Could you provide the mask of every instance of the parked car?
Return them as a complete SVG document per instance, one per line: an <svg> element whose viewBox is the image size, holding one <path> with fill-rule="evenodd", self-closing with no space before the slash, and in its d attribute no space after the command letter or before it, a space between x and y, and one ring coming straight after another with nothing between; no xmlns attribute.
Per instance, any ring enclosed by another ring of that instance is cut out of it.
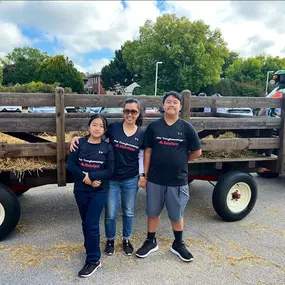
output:
<svg viewBox="0 0 285 285"><path fill-rule="evenodd" d="M102 108L103 107L87 107L87 108L89 111L89 113L100 113Z"/></svg>
<svg viewBox="0 0 285 285"><path fill-rule="evenodd" d="M112 108L102 107L100 111L100 113L123 113L124 108L120 107L116 108Z"/></svg>
<svg viewBox="0 0 285 285"><path fill-rule="evenodd" d="M28 109L28 113L56 113L56 107L54 106L32 106L34 107L29 107ZM65 113L67 113L66 109L65 108Z"/></svg>
<svg viewBox="0 0 285 285"><path fill-rule="evenodd" d="M253 112L251 108L230 108L227 110L228 114L232 114L246 116L253 116Z"/></svg>
<svg viewBox="0 0 285 285"><path fill-rule="evenodd" d="M0 112L22 112L22 106L0 106Z"/></svg>
<svg viewBox="0 0 285 285"><path fill-rule="evenodd" d="M159 115L160 113L159 109L157 108L146 107L145 110L145 114L155 114Z"/></svg>
<svg viewBox="0 0 285 285"><path fill-rule="evenodd" d="M69 106L65 107L65 108L68 114L69 113L90 113L89 109L86 107L78 107Z"/></svg>

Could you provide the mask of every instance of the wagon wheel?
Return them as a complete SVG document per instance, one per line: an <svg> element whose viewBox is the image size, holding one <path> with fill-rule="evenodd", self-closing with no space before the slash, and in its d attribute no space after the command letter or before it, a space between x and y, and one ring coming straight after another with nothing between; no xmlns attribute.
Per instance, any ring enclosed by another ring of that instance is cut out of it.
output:
<svg viewBox="0 0 285 285"><path fill-rule="evenodd" d="M4 238L10 234L16 226L19 220L20 216L20 204L15 194L6 186L0 183L0 240Z"/></svg>
<svg viewBox="0 0 285 285"><path fill-rule="evenodd" d="M215 186L212 197L212 203L215 210L218 215L224 220L230 222L234 221L238 221L242 219L248 215L254 207L257 197L258 192L256 183L253 177L249 174L236 171L230 171L224 175L220 177L220 178Z"/></svg>

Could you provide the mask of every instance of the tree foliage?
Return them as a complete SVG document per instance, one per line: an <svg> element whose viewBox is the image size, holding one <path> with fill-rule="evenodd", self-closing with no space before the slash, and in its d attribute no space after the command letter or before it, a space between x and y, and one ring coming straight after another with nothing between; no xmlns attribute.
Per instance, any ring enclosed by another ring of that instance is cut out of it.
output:
<svg viewBox="0 0 285 285"><path fill-rule="evenodd" d="M117 85L119 84L120 86L125 87L129 85L138 79L137 73L129 71L127 68L126 62L124 60L122 55L122 51L124 47L122 45L121 49L115 51L115 55L113 59L109 64L103 67L101 72L101 76L103 83L103 87L107 90L115 90Z"/></svg>
<svg viewBox="0 0 285 285"><path fill-rule="evenodd" d="M268 71L276 71L281 69L285 69L285 58L274 57L270 56L266 57L265 55L259 55L255 57L250 57L246 59L239 58L233 62L233 64L227 69L226 74L226 78L233 80L237 82L250 82L255 83L259 85L265 86L267 74Z"/></svg>
<svg viewBox="0 0 285 285"><path fill-rule="evenodd" d="M83 83L82 77L79 71L74 67L73 62L63 55L58 55L49 58L41 63L37 71L36 76L38 80L48 84L52 84L55 82L59 82L61 87L70 87L75 92L82 93L84 88Z"/></svg>
<svg viewBox="0 0 285 285"><path fill-rule="evenodd" d="M139 83L143 88L146 85L154 91L155 71L155 64L159 61L163 62L159 67L159 74L158 87L162 92L168 90L175 90L180 91L184 89L189 89L196 92L200 87L219 82L224 62L224 58L229 54L226 45L223 39L220 30L211 31L209 26L202 21L197 21L191 22L185 17L179 18L174 15L166 14L157 18L157 22L148 21L140 28L139 39L132 41L127 41L124 46L123 53L123 58L127 64L127 68L140 74L141 79Z"/></svg>
<svg viewBox="0 0 285 285"><path fill-rule="evenodd" d="M22 48L16 48L10 53L5 56L1 61L4 67L3 72L3 85L7 85L10 83L14 84L18 83L21 84L30 82L35 80L35 73L39 66L44 60L48 58L48 55L35 48L27 47Z"/></svg>

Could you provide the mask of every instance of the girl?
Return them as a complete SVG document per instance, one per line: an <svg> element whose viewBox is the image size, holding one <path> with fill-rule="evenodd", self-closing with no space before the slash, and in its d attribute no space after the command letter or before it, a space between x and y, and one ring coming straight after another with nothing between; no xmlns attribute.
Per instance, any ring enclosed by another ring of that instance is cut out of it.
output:
<svg viewBox="0 0 285 285"><path fill-rule="evenodd" d="M122 240L123 249L126 255L132 255L134 249L130 241L133 232L134 214L135 200L138 189L138 185L144 188L146 183L143 168L143 146L144 132L140 127L142 123L142 117L140 111L140 105L138 100L132 98L125 100L124 107L124 118L123 122L117 122L110 124L106 135L110 140L110 142L114 149L115 161L115 168L114 173L110 181L110 187L107 200L105 216L105 230L107 241L106 243L105 254L110 255L114 255L114 242L116 234L116 220L118 212L118 207L120 199L122 208L123 220L123 242ZM77 138L72 138L70 151L75 150Z"/></svg>
<svg viewBox="0 0 285 285"><path fill-rule="evenodd" d="M82 226L84 237L84 244L86 251L86 261L84 267L77 273L81 277L89 277L101 266L100 259L100 235L99 226L100 216L106 203L109 184L109 180L114 172L114 155L112 146L101 138L106 131L108 126L107 120L100 115L96 114L90 118L88 125L88 129L90 133L90 137L79 139L79 144L77 150L69 154L67 165L68 170L73 174L75 182L74 185L74 193L82 221Z"/></svg>

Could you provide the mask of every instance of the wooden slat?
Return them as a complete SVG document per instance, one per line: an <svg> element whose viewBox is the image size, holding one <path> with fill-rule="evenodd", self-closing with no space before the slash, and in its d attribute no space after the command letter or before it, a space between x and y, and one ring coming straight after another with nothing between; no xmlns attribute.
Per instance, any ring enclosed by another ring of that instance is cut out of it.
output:
<svg viewBox="0 0 285 285"><path fill-rule="evenodd" d="M231 108L235 107L239 107L246 108L244 107L255 108L276 108L281 107L281 99L276 98L246 97L193 97L191 99L191 107L194 108L208 107L212 108L223 107Z"/></svg>
<svg viewBox="0 0 285 285"><path fill-rule="evenodd" d="M23 157L42 156L55 156L56 154L56 143L25 143L21 144L0 144L0 157Z"/></svg>
<svg viewBox="0 0 285 285"><path fill-rule="evenodd" d="M191 97L191 107L196 108L209 107L213 108L222 107L238 107L263 108L267 107L272 108L276 108L281 107L281 99L277 98L245 97ZM18 93L0 92L0 105L7 106L55 106L55 101L54 94L42 93ZM100 95L82 94L65 94L65 106L80 106L116 107L123 107L124 102L129 96ZM143 95L139 96L131 96L143 102L144 102L146 107L160 107L162 104L162 98L159 96L146 96Z"/></svg>
<svg viewBox="0 0 285 285"><path fill-rule="evenodd" d="M190 116L191 102L191 91L187 90L183 90L185 91L182 91L182 104L181 115L182 119L187 120L189 120Z"/></svg>
<svg viewBox="0 0 285 285"><path fill-rule="evenodd" d="M73 95L66 94L65 97L65 106L82 106L91 107L95 106L102 107L123 107L126 99L130 98L130 96L125 96L117 95L118 96L110 95L90 95L82 94L78 95L72 94ZM139 96L131 96L133 98L138 100L146 106L144 107L160 107L162 104L162 98L159 96L147 96L141 95Z"/></svg>
<svg viewBox="0 0 285 285"><path fill-rule="evenodd" d="M283 93L282 103L281 116L281 127L279 131L280 143L280 147L278 155L278 172L281 174L285 173L285 93Z"/></svg>
<svg viewBox="0 0 285 285"><path fill-rule="evenodd" d="M66 157L65 150L65 122L64 101L64 89L61 87L57 87L55 93L56 119L56 126L57 148L57 180L58 186L65 186L66 184L66 168L65 161Z"/></svg>
<svg viewBox="0 0 285 285"><path fill-rule="evenodd" d="M0 92L0 106L28 106L26 107L35 106L55 106L55 94L45 93L6 93Z"/></svg>
<svg viewBox="0 0 285 285"><path fill-rule="evenodd" d="M229 150L235 150L256 149L272 149L279 148L279 144L280 142L279 138L239 138L235 139L211 139L201 140L202 151L206 151Z"/></svg>
<svg viewBox="0 0 285 285"><path fill-rule="evenodd" d="M224 163L229 162L244 162L255 161L259 162L268 161L277 161L277 157L273 156L271 157L257 157L239 158L221 158L207 159L203 158L187 162L190 164L211 163L224 162Z"/></svg>
<svg viewBox="0 0 285 285"><path fill-rule="evenodd" d="M257 117L247 118L235 118L231 119L225 118L191 117L189 121L193 125L195 129L200 131L205 130L227 130L250 129L279 129L281 125L281 121L280 118ZM4 117L0 115L0 132L55 132L55 114L11 114L10 117ZM86 130L89 116L83 116L80 114L66 114L66 130L67 132L71 131ZM144 118L143 127L145 128L148 124L157 118ZM122 120L122 118L108 118L109 123Z"/></svg>
<svg viewBox="0 0 285 285"><path fill-rule="evenodd" d="M281 125L281 120L278 118L261 117L241 118L231 118L233 119L225 118L206 118L208 117L200 118L196 118L192 117L189 122L194 126L196 130L225 130L248 129L272 129L274 128L279 129Z"/></svg>

